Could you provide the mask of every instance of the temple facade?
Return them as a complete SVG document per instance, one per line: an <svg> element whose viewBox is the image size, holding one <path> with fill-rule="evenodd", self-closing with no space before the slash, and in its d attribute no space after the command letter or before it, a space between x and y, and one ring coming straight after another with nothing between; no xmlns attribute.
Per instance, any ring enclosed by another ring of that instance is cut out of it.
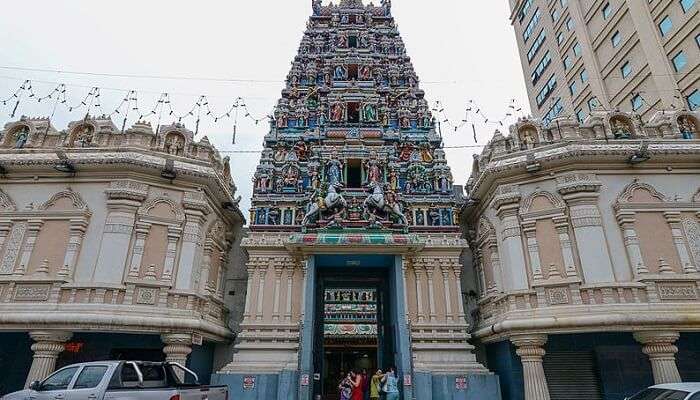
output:
<svg viewBox="0 0 700 400"><path fill-rule="evenodd" d="M365 6L361 0L342 0L339 4L326 6L313 0L313 11L274 114L254 180L250 232L242 243L248 254L245 310L231 362L218 372L212 381L230 384L234 398L297 399L338 398L338 384L347 371L397 367L403 398L436 399L451 398L455 394L483 399L499 399L497 378L476 361L463 308L462 285L463 258L467 243L460 230L458 211L464 202L462 186L454 186L438 130L391 13L390 1Z"/></svg>
<svg viewBox="0 0 700 400"><path fill-rule="evenodd" d="M699 113L679 110L659 112L644 124L639 115L595 110L584 123L561 117L544 126L538 121L522 120L505 134L497 132L473 165L473 172L467 187L470 200L463 206L462 219L473 255L478 281L479 302L468 312L476 319L473 337L483 344L488 367L499 375L504 399L546 400L551 399L624 399L653 384L700 380L700 168Z"/></svg>
<svg viewBox="0 0 700 400"><path fill-rule="evenodd" d="M186 363L208 382L217 345L224 349L234 336L229 324L229 304L236 304L226 289L235 271L230 265L239 265L237 249L245 219L238 208L228 158L222 158L205 137L198 140L182 125L161 126L157 131L144 122L120 131L108 117L87 117L59 131L47 119L25 118L8 124L0 134L0 363L4 370L0 383L0 394L20 390L34 380L41 380L58 367L77 362L113 359L166 360Z"/></svg>

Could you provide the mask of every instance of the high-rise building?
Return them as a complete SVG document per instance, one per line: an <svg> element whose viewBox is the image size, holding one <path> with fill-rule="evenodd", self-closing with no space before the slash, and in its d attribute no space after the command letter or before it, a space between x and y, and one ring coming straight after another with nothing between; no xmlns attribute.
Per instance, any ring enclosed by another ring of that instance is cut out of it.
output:
<svg viewBox="0 0 700 400"><path fill-rule="evenodd" d="M342 0L337 5L322 6L320 1L313 1L313 12L274 114L274 121L264 140L264 150L254 177L250 233L242 243L248 254L246 309L232 360L213 380L230 385L234 397L301 400L341 398L338 385L350 370L374 371L396 365L402 398L437 399L465 396L483 399L499 399L497 378L475 361L461 298L462 256L467 247L458 227L456 212L463 200L461 187L454 186L440 136L392 15L390 1L382 0L380 5L364 5L361 0Z"/></svg>
<svg viewBox="0 0 700 400"><path fill-rule="evenodd" d="M559 115L574 116L583 122L594 109L639 113L646 120L659 110L686 109L694 110L700 107L700 2L692 0L510 0L512 23L514 27L533 115L547 123Z"/></svg>

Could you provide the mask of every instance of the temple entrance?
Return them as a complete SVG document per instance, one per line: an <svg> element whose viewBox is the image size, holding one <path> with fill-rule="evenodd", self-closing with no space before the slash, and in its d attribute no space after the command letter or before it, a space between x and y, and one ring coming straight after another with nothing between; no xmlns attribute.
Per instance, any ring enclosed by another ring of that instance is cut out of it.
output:
<svg viewBox="0 0 700 400"><path fill-rule="evenodd" d="M327 268L319 270L319 277L316 295L318 307L316 331L315 371L322 371L314 377L314 394L322 394L322 399L340 399L339 384L348 372L366 370L370 377L377 368L385 368L394 362L393 327L390 310L390 288L387 268L352 268L348 269Z"/></svg>

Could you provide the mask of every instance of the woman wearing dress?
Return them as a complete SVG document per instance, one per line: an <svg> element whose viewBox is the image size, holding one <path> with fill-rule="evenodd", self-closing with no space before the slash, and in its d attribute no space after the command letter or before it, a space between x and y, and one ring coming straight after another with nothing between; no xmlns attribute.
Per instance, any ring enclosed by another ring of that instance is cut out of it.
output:
<svg viewBox="0 0 700 400"><path fill-rule="evenodd" d="M349 400L363 400L363 389L362 374L355 372L353 372L352 381L352 394Z"/></svg>
<svg viewBox="0 0 700 400"><path fill-rule="evenodd" d="M396 371L394 367L390 367L387 372L382 379L382 383L384 391L386 394L385 400L399 400L398 381L396 377Z"/></svg>
<svg viewBox="0 0 700 400"><path fill-rule="evenodd" d="M348 373L343 380L339 383L340 400L351 400L352 388L352 378L351 373Z"/></svg>

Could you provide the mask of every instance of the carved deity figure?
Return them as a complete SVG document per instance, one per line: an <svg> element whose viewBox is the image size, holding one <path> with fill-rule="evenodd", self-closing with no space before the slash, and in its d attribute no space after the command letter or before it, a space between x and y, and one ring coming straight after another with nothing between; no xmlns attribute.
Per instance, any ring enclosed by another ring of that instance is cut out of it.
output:
<svg viewBox="0 0 700 400"><path fill-rule="evenodd" d="M286 112L280 111L281 112L277 112L276 119L276 125L278 129L288 128L288 120Z"/></svg>
<svg viewBox="0 0 700 400"><path fill-rule="evenodd" d="M339 65L335 67L334 72L334 79L337 80L343 80L347 79L347 69L345 66Z"/></svg>
<svg viewBox="0 0 700 400"><path fill-rule="evenodd" d="M533 130L531 129L527 129L521 132L521 142L524 149L531 149L535 147L535 143L534 134L536 134L537 133Z"/></svg>
<svg viewBox="0 0 700 400"><path fill-rule="evenodd" d="M92 144L93 138L92 128L87 125L83 125L76 133L76 137L75 141L82 147L87 147Z"/></svg>
<svg viewBox="0 0 700 400"><path fill-rule="evenodd" d="M398 175L395 169L392 168L389 174L389 186L392 191L398 191L399 187L399 184Z"/></svg>
<svg viewBox="0 0 700 400"><path fill-rule="evenodd" d="M630 139L631 135L630 129L627 123L619 119L615 119L612 124L612 129L615 139Z"/></svg>
<svg viewBox="0 0 700 400"><path fill-rule="evenodd" d="M292 164L292 165L287 166L284 175L284 187L296 187L298 183L299 177L299 169L296 165Z"/></svg>
<svg viewBox="0 0 700 400"><path fill-rule="evenodd" d="M361 80L371 80L371 69L369 66L365 65L359 68L359 76Z"/></svg>
<svg viewBox="0 0 700 400"><path fill-rule="evenodd" d="M14 148L19 149L23 148L25 145L28 139L28 135L29 131L28 127L24 126L18 131L15 142Z"/></svg>
<svg viewBox="0 0 700 400"><path fill-rule="evenodd" d="M346 48L348 45L348 38L346 34L342 33L341 33L337 36L336 43L337 47L340 48Z"/></svg>
<svg viewBox="0 0 700 400"><path fill-rule="evenodd" d="M259 191L265 194L268 190L270 185L269 175L267 173L263 173L259 175L257 186Z"/></svg>
<svg viewBox="0 0 700 400"><path fill-rule="evenodd" d="M421 158L422 161L427 163L431 162L435 159L434 158L432 154L432 150L429 144L430 143L422 143L421 146L420 152Z"/></svg>
<svg viewBox="0 0 700 400"><path fill-rule="evenodd" d="M328 181L330 185L342 185L342 172L343 166L342 162L338 159L337 155L333 155L330 161L328 161L327 172Z"/></svg>
<svg viewBox="0 0 700 400"><path fill-rule="evenodd" d="M342 103L337 103L332 106L331 110L331 114L330 118L332 122L341 122L344 120L345 112L345 105Z"/></svg>
<svg viewBox="0 0 700 400"><path fill-rule="evenodd" d="M372 104L365 104L363 107L363 113L362 111L363 121L366 122L374 122L377 120L377 116L376 105Z"/></svg>
<svg viewBox="0 0 700 400"><path fill-rule="evenodd" d="M368 183L372 184L373 183L380 183L382 179L382 173L380 164L377 158L377 154L372 152L370 159L365 162L367 178Z"/></svg>
<svg viewBox="0 0 700 400"><path fill-rule="evenodd" d="M297 156L299 160L307 160L309 155L309 150L308 145L302 140L300 140L295 144L293 149Z"/></svg>
<svg viewBox="0 0 700 400"><path fill-rule="evenodd" d="M322 4L322 0L312 0L312 6L313 14L314 16L318 16L321 14Z"/></svg>
<svg viewBox="0 0 700 400"><path fill-rule="evenodd" d="M404 108L399 112L400 116L399 120L400 126L403 129L408 129L411 127L410 112L408 109Z"/></svg>
<svg viewBox="0 0 700 400"><path fill-rule="evenodd" d="M410 143L406 142L401 144L400 147L399 159L404 162L409 161L414 150L414 146Z"/></svg>
<svg viewBox="0 0 700 400"><path fill-rule="evenodd" d="M170 135L170 137L166 140L165 147L166 152L171 155L181 155L184 145L182 138L178 135Z"/></svg>
<svg viewBox="0 0 700 400"><path fill-rule="evenodd" d="M285 160L287 155L287 150L283 143L279 143L281 144L278 144L277 148L274 154L274 160L278 162L281 162Z"/></svg>
<svg viewBox="0 0 700 400"><path fill-rule="evenodd" d="M312 167L310 173L310 178L311 188L315 190L319 189L320 185L320 175L317 167Z"/></svg>
<svg viewBox="0 0 700 400"><path fill-rule="evenodd" d="M683 139L695 139L696 129L695 123L688 117L686 116L680 118L678 122L679 129L682 135Z"/></svg>

